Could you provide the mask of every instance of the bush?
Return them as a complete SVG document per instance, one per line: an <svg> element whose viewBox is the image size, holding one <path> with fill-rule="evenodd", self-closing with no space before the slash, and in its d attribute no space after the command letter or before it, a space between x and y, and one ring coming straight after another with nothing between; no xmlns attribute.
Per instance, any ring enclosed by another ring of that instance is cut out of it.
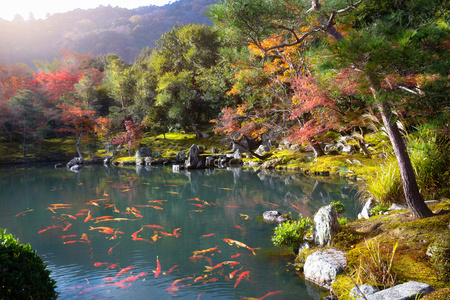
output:
<svg viewBox="0 0 450 300"><path fill-rule="evenodd" d="M274 234L271 239L275 246L291 247L296 255L301 245L304 241L304 237L308 230L312 226L312 221L308 218L301 218L298 220L291 220L284 223L278 225L275 229Z"/></svg>
<svg viewBox="0 0 450 300"><path fill-rule="evenodd" d="M51 271L45 269L46 265L30 246L29 244L25 245L22 244L10 234L6 235L6 230L0 229L0 264L1 268L0 272L0 299L56 299L58 294L55 290L56 285L56 281L50 278Z"/></svg>
<svg viewBox="0 0 450 300"><path fill-rule="evenodd" d="M370 209L370 213L372 216L377 215L383 214L384 212L388 211L389 207L389 206L383 204L379 204Z"/></svg>
<svg viewBox="0 0 450 300"><path fill-rule="evenodd" d="M334 201L329 204L334 207L338 215L340 215L344 213L345 212L345 208L344 204L340 201Z"/></svg>
<svg viewBox="0 0 450 300"><path fill-rule="evenodd" d="M433 263L438 274L439 279L446 282L450 282L450 233L444 233L436 239L434 243L429 247L434 250L432 250L432 256L431 260Z"/></svg>

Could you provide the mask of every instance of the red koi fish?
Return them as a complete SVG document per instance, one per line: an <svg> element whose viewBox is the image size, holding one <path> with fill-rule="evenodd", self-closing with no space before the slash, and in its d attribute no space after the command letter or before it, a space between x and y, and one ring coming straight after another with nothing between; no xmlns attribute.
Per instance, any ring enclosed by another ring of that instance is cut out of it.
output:
<svg viewBox="0 0 450 300"><path fill-rule="evenodd" d="M237 273L238 272L243 269L241 268L239 269L238 269L234 271L229 274L229 279L233 279L234 277Z"/></svg>
<svg viewBox="0 0 450 300"><path fill-rule="evenodd" d="M171 187L178 187L178 185L172 185L164 184L164 186Z"/></svg>
<svg viewBox="0 0 450 300"><path fill-rule="evenodd" d="M211 234L206 234L201 236L200 238L209 237L215 236L215 233L209 233Z"/></svg>
<svg viewBox="0 0 450 300"><path fill-rule="evenodd" d="M77 218L75 216L68 214L61 214L61 218L62 217L68 216L66 217L76 220Z"/></svg>
<svg viewBox="0 0 450 300"><path fill-rule="evenodd" d="M139 237L135 238L132 238L133 241L142 241L147 242L153 244L153 242L149 240L142 238L137 238Z"/></svg>
<svg viewBox="0 0 450 300"><path fill-rule="evenodd" d="M279 291L270 292L263 296L257 299L260 300L261 300L273 295L282 293L283 291L281 290L277 290Z"/></svg>
<svg viewBox="0 0 450 300"><path fill-rule="evenodd" d="M35 209L30 209L19 213L14 216L17 217L28 212L30 212L34 210Z"/></svg>
<svg viewBox="0 0 450 300"><path fill-rule="evenodd" d="M78 235L62 235L61 238L64 239L75 237Z"/></svg>
<svg viewBox="0 0 450 300"><path fill-rule="evenodd" d="M213 267L206 266L206 270L203 272L210 272L214 270L222 267L226 265L233 266L240 264L239 262L235 261L226 261L222 262Z"/></svg>
<svg viewBox="0 0 450 300"><path fill-rule="evenodd" d="M91 226L89 230L91 231L92 230L99 230L99 232L107 234L114 234L115 232L116 231L112 228L108 227L93 227Z"/></svg>
<svg viewBox="0 0 450 300"><path fill-rule="evenodd" d="M131 235L133 239L136 239L137 238L137 234L144 229L142 227L141 229L135 232Z"/></svg>
<svg viewBox="0 0 450 300"><path fill-rule="evenodd" d="M118 242L117 244L113 246L108 250L108 254L111 255L114 248L120 244Z"/></svg>
<svg viewBox="0 0 450 300"><path fill-rule="evenodd" d="M163 205L164 203L162 202L167 202L167 200L150 200L147 202L152 203L158 203L159 205Z"/></svg>
<svg viewBox="0 0 450 300"><path fill-rule="evenodd" d="M227 207L232 208L239 208L239 206L229 205L227 205Z"/></svg>
<svg viewBox="0 0 450 300"><path fill-rule="evenodd" d="M203 250L193 251L194 257L200 255L213 252L216 251L220 252L219 247L220 246L217 246L215 247Z"/></svg>
<svg viewBox="0 0 450 300"><path fill-rule="evenodd" d="M145 276L148 272L142 272L135 276L130 276L124 279L119 281L118 283L120 284L126 282L133 282L139 279L139 277Z"/></svg>
<svg viewBox="0 0 450 300"><path fill-rule="evenodd" d="M219 189L228 190L232 190L234 189L228 188L221 188Z"/></svg>
<svg viewBox="0 0 450 300"><path fill-rule="evenodd" d="M94 265L94 267L99 267L105 265L109 265L109 263L107 263L95 262Z"/></svg>
<svg viewBox="0 0 450 300"><path fill-rule="evenodd" d="M91 215L90 211L88 211L87 216L84 221L85 222L87 222L92 219L92 215Z"/></svg>
<svg viewBox="0 0 450 300"><path fill-rule="evenodd" d="M66 225L63 229L62 231L66 231L73 225L70 223L66 223Z"/></svg>
<svg viewBox="0 0 450 300"><path fill-rule="evenodd" d="M40 234L50 229L62 228L62 225L55 225L53 226L49 226L44 229L39 231L38 233Z"/></svg>
<svg viewBox="0 0 450 300"><path fill-rule="evenodd" d="M95 220L102 220L106 219L113 218L113 216L103 216L95 218Z"/></svg>
<svg viewBox="0 0 450 300"><path fill-rule="evenodd" d="M121 275L131 270L131 269L137 267L134 265L130 265L132 266L129 266L123 269L116 274L115 278L117 278Z"/></svg>
<svg viewBox="0 0 450 300"><path fill-rule="evenodd" d="M178 267L178 265L174 265L172 268L171 267L167 273L168 274L172 273L174 269Z"/></svg>
<svg viewBox="0 0 450 300"><path fill-rule="evenodd" d="M115 204L105 203L104 206L104 208L109 208L115 206Z"/></svg>
<svg viewBox="0 0 450 300"><path fill-rule="evenodd" d="M202 204L196 203L190 203L190 205L193 205L201 208L205 208L206 207Z"/></svg>
<svg viewBox="0 0 450 300"><path fill-rule="evenodd" d="M110 265L106 268L107 270L116 268L120 268L121 267L117 264L112 264Z"/></svg>
<svg viewBox="0 0 450 300"><path fill-rule="evenodd" d="M172 234L174 234L172 235L178 238L181 234L182 233L178 233L179 230L180 232L182 228L178 228L174 229Z"/></svg>
<svg viewBox="0 0 450 300"><path fill-rule="evenodd" d="M165 228L159 225L142 225L142 227L145 227L155 229L163 230Z"/></svg>
<svg viewBox="0 0 450 300"><path fill-rule="evenodd" d="M142 218L144 217L140 214L133 211L132 210L132 214L136 217Z"/></svg>
<svg viewBox="0 0 450 300"><path fill-rule="evenodd" d="M164 210L163 209L162 207L150 205L149 207L160 210Z"/></svg>
<svg viewBox="0 0 450 300"><path fill-rule="evenodd" d="M234 227L242 231L243 229L240 225L236 224L234 224Z"/></svg>
<svg viewBox="0 0 450 300"><path fill-rule="evenodd" d="M274 203L268 202L267 203L274 206L279 207L280 205Z"/></svg>
<svg viewBox="0 0 450 300"><path fill-rule="evenodd" d="M175 194L180 194L178 192L168 191L166 192L168 193Z"/></svg>
<svg viewBox="0 0 450 300"><path fill-rule="evenodd" d="M235 240L229 239L224 239L222 240L230 245L234 245L233 244L237 246L238 247L246 248L250 250L251 252L252 250L253 255L256 255L255 250L254 248L251 248L245 244L241 242Z"/></svg>
<svg viewBox="0 0 450 300"><path fill-rule="evenodd" d="M158 257L157 255L156 261L157 267L155 273L155 278L156 278L160 275L161 271L161 266L159 260L158 261Z"/></svg>
<svg viewBox="0 0 450 300"><path fill-rule="evenodd" d="M236 278L236 283L235 283L234 287L235 289L237 285L244 279L248 279L250 272L251 271L245 271L238 275L237 280Z"/></svg>

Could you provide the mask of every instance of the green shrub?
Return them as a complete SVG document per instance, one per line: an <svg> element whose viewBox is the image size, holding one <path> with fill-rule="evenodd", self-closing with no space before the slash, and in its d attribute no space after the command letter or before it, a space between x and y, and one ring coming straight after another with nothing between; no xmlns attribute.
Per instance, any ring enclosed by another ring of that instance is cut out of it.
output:
<svg viewBox="0 0 450 300"><path fill-rule="evenodd" d="M275 229L274 233L271 239L275 246L290 247L293 249L294 253L298 254L298 250L304 241L304 237L311 226L313 222L308 218L301 218L298 220L291 220L278 225Z"/></svg>
<svg viewBox="0 0 450 300"><path fill-rule="evenodd" d="M430 247L432 250L432 256L431 260L435 267L439 279L446 282L450 282L450 233L444 233L436 239L434 243Z"/></svg>
<svg viewBox="0 0 450 300"><path fill-rule="evenodd" d="M345 208L344 204L340 201L334 201L329 204L334 207L338 215L340 215L344 213L345 212Z"/></svg>
<svg viewBox="0 0 450 300"><path fill-rule="evenodd" d="M370 209L370 213L372 216L375 215L379 215L389 210L389 206L383 204L379 204Z"/></svg>
<svg viewBox="0 0 450 300"><path fill-rule="evenodd" d="M56 281L50 278L51 271L46 270L46 265L30 246L29 244L25 245L22 244L10 234L6 235L6 230L0 229L0 264L1 268L0 272L0 299L56 299L58 294L55 290L56 285Z"/></svg>
<svg viewBox="0 0 450 300"><path fill-rule="evenodd" d="M351 249L363 239L363 235L352 228L344 224L340 226L340 231L334 235L332 242L333 246L339 249L346 251Z"/></svg>
<svg viewBox="0 0 450 300"><path fill-rule="evenodd" d="M343 226L348 224L348 219L345 217L341 217L343 218L338 218L338 222L340 226Z"/></svg>

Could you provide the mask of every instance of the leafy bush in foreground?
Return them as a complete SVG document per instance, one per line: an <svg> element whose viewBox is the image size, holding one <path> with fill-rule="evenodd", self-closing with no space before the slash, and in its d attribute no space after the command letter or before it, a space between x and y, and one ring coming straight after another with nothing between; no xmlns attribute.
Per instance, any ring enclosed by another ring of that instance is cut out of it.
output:
<svg viewBox="0 0 450 300"><path fill-rule="evenodd" d="M298 250L304 241L304 237L308 230L312 226L312 221L308 218L301 218L298 220L290 220L277 226L271 239L275 246L292 247L295 254L298 254Z"/></svg>
<svg viewBox="0 0 450 300"><path fill-rule="evenodd" d="M56 285L56 281L50 278L51 271L46 270L46 265L30 246L29 244L25 245L22 244L10 234L6 235L6 230L0 228L0 299L56 299L58 294L55 290Z"/></svg>

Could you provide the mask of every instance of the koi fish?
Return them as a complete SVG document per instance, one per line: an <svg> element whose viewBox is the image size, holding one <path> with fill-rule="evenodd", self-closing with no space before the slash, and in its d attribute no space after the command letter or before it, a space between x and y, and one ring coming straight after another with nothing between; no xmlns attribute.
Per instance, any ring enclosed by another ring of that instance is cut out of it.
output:
<svg viewBox="0 0 450 300"><path fill-rule="evenodd" d="M144 229L142 227L141 229L135 232L131 235L133 239L136 239L137 238L137 234Z"/></svg>
<svg viewBox="0 0 450 300"><path fill-rule="evenodd" d="M61 217L67 216L67 217L75 220L78 219L74 216L69 214L61 214Z"/></svg>
<svg viewBox="0 0 450 300"><path fill-rule="evenodd" d="M244 217L246 221L247 220L250 219L251 221L251 219L248 215L244 214L240 214L240 216Z"/></svg>
<svg viewBox="0 0 450 300"><path fill-rule="evenodd" d="M226 261L222 262L213 267L205 266L206 268L207 269L203 272L210 272L218 268L220 268L226 265L233 266L234 266L241 263L238 262L236 261Z"/></svg>
<svg viewBox="0 0 450 300"><path fill-rule="evenodd" d="M200 276L194 279L194 283L202 279L208 278L207 277L207 275L204 275Z"/></svg>
<svg viewBox="0 0 450 300"><path fill-rule="evenodd" d="M164 210L163 209L162 207L150 205L149 207L160 210Z"/></svg>
<svg viewBox="0 0 450 300"><path fill-rule="evenodd" d="M75 237L78 235L62 235L61 238L63 239Z"/></svg>
<svg viewBox="0 0 450 300"><path fill-rule="evenodd" d="M168 191L166 192L168 193L175 194L180 194L178 192Z"/></svg>
<svg viewBox="0 0 450 300"><path fill-rule="evenodd" d="M92 230L99 230L99 232L107 234L111 234L115 233L114 229L109 227L93 227L91 226L89 230L91 231Z"/></svg>
<svg viewBox="0 0 450 300"><path fill-rule="evenodd" d="M107 263L95 262L94 265L94 267L99 267L105 265L109 265L109 263Z"/></svg>
<svg viewBox="0 0 450 300"><path fill-rule="evenodd" d="M297 206L291 203L290 203L292 206L298 210L299 210L301 209ZM280 290L280 292L281 292L281 291Z"/></svg>
<svg viewBox="0 0 450 300"><path fill-rule="evenodd" d="M121 284L119 283L129 282L133 282L139 279L139 277L145 276L148 272L142 272L135 276L131 276L119 281L118 283Z"/></svg>
<svg viewBox="0 0 450 300"><path fill-rule="evenodd" d="M111 255L114 248L120 244L118 242L117 244L113 246L108 250L108 254Z"/></svg>
<svg viewBox="0 0 450 300"><path fill-rule="evenodd" d="M132 210L132 214L137 217L142 218L144 217L140 214L133 211Z"/></svg>
<svg viewBox="0 0 450 300"><path fill-rule="evenodd" d="M167 274L171 274L169 273L173 272L174 269L178 267L178 265L174 265L172 268L171 267L167 273Z"/></svg>
<svg viewBox="0 0 450 300"><path fill-rule="evenodd" d="M270 292L263 296L258 299L259 300L261 300L273 295L278 294L284 292L281 290L277 290L279 291Z"/></svg>
<svg viewBox="0 0 450 300"><path fill-rule="evenodd" d="M215 233L209 233L211 234L206 234L201 236L200 238L209 237L215 236Z"/></svg>
<svg viewBox="0 0 450 300"><path fill-rule="evenodd" d="M268 202L267 203L272 205L275 206L279 207L280 205L274 203Z"/></svg>
<svg viewBox="0 0 450 300"><path fill-rule="evenodd" d="M85 204L88 205L94 205L98 207L100 207L100 205L98 203L94 202L89 202Z"/></svg>
<svg viewBox="0 0 450 300"><path fill-rule="evenodd" d="M165 228L159 225L142 225L142 227L146 227L150 228L163 230Z"/></svg>
<svg viewBox="0 0 450 300"><path fill-rule="evenodd" d="M232 208L239 208L239 206L229 205L227 205L227 207Z"/></svg>
<svg viewBox="0 0 450 300"><path fill-rule="evenodd" d="M194 203L190 203L190 205L193 205L201 208L205 208L206 207L202 204Z"/></svg>
<svg viewBox="0 0 450 300"><path fill-rule="evenodd" d="M234 189L228 188L221 188L219 189L228 190L232 190Z"/></svg>
<svg viewBox="0 0 450 300"><path fill-rule="evenodd" d="M212 186L204 184L201 185L208 187L212 187Z"/></svg>
<svg viewBox="0 0 450 300"><path fill-rule="evenodd" d="M241 242L235 240L229 239L224 239L222 240L230 245L231 245L235 244L238 247L246 248L250 250L251 252L252 250L253 255L257 255L255 253L255 249L253 248L251 248L245 244Z"/></svg>
<svg viewBox="0 0 450 300"><path fill-rule="evenodd" d="M142 241L147 242L153 244L153 242L149 240L142 238L132 238L133 241Z"/></svg>
<svg viewBox="0 0 450 300"><path fill-rule="evenodd" d="M161 266L159 260L158 261L158 257L157 255L156 261L157 267L155 273L155 278L156 278L160 275L161 271Z"/></svg>
<svg viewBox="0 0 450 300"><path fill-rule="evenodd" d="M14 216L17 217L28 212L30 212L34 210L35 209L30 209L19 213Z"/></svg>
<svg viewBox="0 0 450 300"><path fill-rule="evenodd" d="M194 257L199 255L213 252L217 250L219 252L220 252L219 247L220 246L215 246L217 247L210 248L203 250L193 251Z"/></svg>
<svg viewBox="0 0 450 300"><path fill-rule="evenodd" d="M90 211L88 211L87 216L84 221L85 222L87 222L92 219L92 217L90 213Z"/></svg>
<svg viewBox="0 0 450 300"><path fill-rule="evenodd" d="M177 232L179 231L183 228L177 228L175 229L174 229L172 234L174 234L172 235L178 238L181 234Z"/></svg>
<svg viewBox="0 0 450 300"><path fill-rule="evenodd" d="M44 229L39 231L38 233L40 234L50 229L62 228L62 226L60 225L56 225L52 226L49 226Z"/></svg>
<svg viewBox="0 0 450 300"><path fill-rule="evenodd" d="M104 206L104 208L109 208L115 206L115 204L105 203Z"/></svg>
<svg viewBox="0 0 450 300"><path fill-rule="evenodd" d="M251 271L245 271L238 275L238 276L236 280L236 284L235 282L234 288L236 288L236 286L240 283L242 279L248 279L250 272Z"/></svg>
<svg viewBox="0 0 450 300"><path fill-rule="evenodd" d="M234 277L237 273L238 272L243 269L241 268L239 269L238 269L234 271L229 274L229 279L233 279Z"/></svg>
<svg viewBox="0 0 450 300"><path fill-rule="evenodd" d="M121 275L136 267L135 265L130 265L132 266L129 266L123 269L116 274L115 278L117 278Z"/></svg>
<svg viewBox="0 0 450 300"><path fill-rule="evenodd" d="M178 187L178 185L172 185L164 184L164 186L171 187Z"/></svg>
<svg viewBox="0 0 450 300"><path fill-rule="evenodd" d="M67 223L67 224L63 229L62 231L66 231L73 225L71 223Z"/></svg>
<svg viewBox="0 0 450 300"><path fill-rule="evenodd" d="M200 259L203 259L208 262L209 266L212 266L213 264L211 258L201 255L196 255L198 256L192 256L188 258L194 262L196 262Z"/></svg>
<svg viewBox="0 0 450 300"><path fill-rule="evenodd" d="M117 268L118 267L119 268L121 267L117 264L112 264L108 266L107 269L107 270Z"/></svg>
<svg viewBox="0 0 450 300"><path fill-rule="evenodd" d="M234 227L242 231L243 229L240 225L234 224Z"/></svg>
<svg viewBox="0 0 450 300"><path fill-rule="evenodd" d="M113 218L113 216L103 216L95 218L95 220L101 220L106 219Z"/></svg>

